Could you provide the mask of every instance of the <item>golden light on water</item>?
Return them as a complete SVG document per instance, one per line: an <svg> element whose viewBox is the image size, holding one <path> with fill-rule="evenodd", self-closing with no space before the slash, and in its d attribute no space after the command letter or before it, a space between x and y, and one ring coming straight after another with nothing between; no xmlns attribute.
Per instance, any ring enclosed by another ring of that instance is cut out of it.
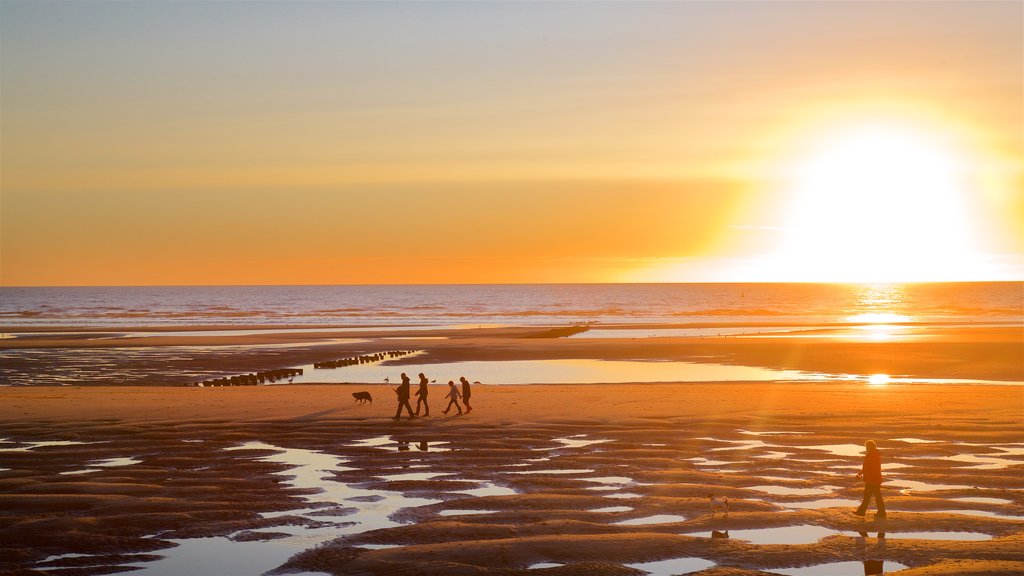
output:
<svg viewBox="0 0 1024 576"><path fill-rule="evenodd" d="M868 379L868 383L873 386L881 386L885 385L889 383L890 379L889 375L885 374L871 374Z"/></svg>

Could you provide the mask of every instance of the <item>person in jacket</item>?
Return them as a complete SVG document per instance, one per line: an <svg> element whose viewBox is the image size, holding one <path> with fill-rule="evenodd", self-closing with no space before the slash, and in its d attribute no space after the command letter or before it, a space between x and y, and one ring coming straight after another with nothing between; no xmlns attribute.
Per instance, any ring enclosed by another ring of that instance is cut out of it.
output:
<svg viewBox="0 0 1024 576"><path fill-rule="evenodd" d="M399 420L400 418L403 406L405 407L408 412L410 419L416 418L409 403L410 393L410 379L404 372L401 375L402 382L395 390L397 395L398 405L394 420Z"/></svg>
<svg viewBox="0 0 1024 576"><path fill-rule="evenodd" d="M460 379L462 386L462 396L463 402L466 408L466 412L467 414L471 412L472 408L470 404L471 393L471 389L470 384L466 377L462 376Z"/></svg>
<svg viewBox="0 0 1024 576"><path fill-rule="evenodd" d="M853 513L859 516L864 516L871 498L874 497L877 510L875 517L885 517L886 513L881 491L881 485L883 481L880 454L875 441L868 439L865 443L866 452L861 471L857 473L857 478L863 478L865 484L862 503Z"/></svg>
<svg viewBox="0 0 1024 576"><path fill-rule="evenodd" d="M428 380L423 373L419 373L419 386L417 391L415 394L418 398L415 414L416 416L420 415L421 404L425 411L424 416L429 416L429 405L427 404L428 390Z"/></svg>
<svg viewBox="0 0 1024 576"><path fill-rule="evenodd" d="M458 414L461 415L462 411L461 407L458 401L460 394L458 389L453 381L449 381L449 391L445 398L450 398L449 404L443 412L445 415L449 412L453 405L458 410Z"/></svg>

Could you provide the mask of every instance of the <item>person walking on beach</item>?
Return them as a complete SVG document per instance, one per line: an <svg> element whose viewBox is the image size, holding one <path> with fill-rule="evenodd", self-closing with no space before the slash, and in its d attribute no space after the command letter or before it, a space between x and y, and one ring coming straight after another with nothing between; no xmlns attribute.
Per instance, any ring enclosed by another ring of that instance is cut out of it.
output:
<svg viewBox="0 0 1024 576"><path fill-rule="evenodd" d="M403 405L408 412L410 419L416 418L409 403L410 393L410 378L404 373L401 374L402 383L395 390L396 394L397 394L398 406L394 420L400 420Z"/></svg>
<svg viewBox="0 0 1024 576"><path fill-rule="evenodd" d="M875 518L885 517L886 513L881 491L882 477L880 453L874 440L867 440L865 444L866 452L861 471L857 473L856 478L863 478L865 483L862 503L853 513L859 516L864 516L871 498L874 497L877 510Z"/></svg>
<svg viewBox="0 0 1024 576"><path fill-rule="evenodd" d="M462 396L463 402L466 408L466 413L468 414L472 411L472 407L470 406L471 390L470 384L468 380L463 375L460 379L462 386Z"/></svg>
<svg viewBox="0 0 1024 576"><path fill-rule="evenodd" d="M449 392L445 397L450 399L449 404L443 412L444 414L448 414L453 405L458 410L458 414L461 415L462 411L461 407L458 401L460 394L458 389L453 381L449 381Z"/></svg>
<svg viewBox="0 0 1024 576"><path fill-rule="evenodd" d="M415 414L416 416L420 415L421 404L425 410L424 416L429 416L429 405L427 404L428 390L428 380L422 372L418 375L420 380L418 389L415 394L418 398Z"/></svg>

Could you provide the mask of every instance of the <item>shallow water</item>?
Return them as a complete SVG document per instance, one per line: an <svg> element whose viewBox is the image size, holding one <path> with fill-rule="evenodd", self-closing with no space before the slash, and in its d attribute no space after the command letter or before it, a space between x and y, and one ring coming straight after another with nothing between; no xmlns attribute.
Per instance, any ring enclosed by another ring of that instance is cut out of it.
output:
<svg viewBox="0 0 1024 576"><path fill-rule="evenodd" d="M627 512L633 510L633 507L623 506L612 506L614 507L608 507L591 509L587 510L590 512L603 513L618 513Z"/></svg>
<svg viewBox="0 0 1024 576"><path fill-rule="evenodd" d="M408 357L398 364L393 361L357 365L334 369L317 369L310 365L301 366L303 374L294 378L293 383L380 383L384 392L384 377L396 382L401 373L413 374L422 372L439 383L430 386L439 396L446 387L440 382L457 381L461 376L487 384L529 384L536 383L559 384L567 383L580 384L594 383L698 381L702 382L804 380L812 379L810 375L798 371L674 361L608 360L576 359L472 361L415 364L408 362Z"/></svg>
<svg viewBox="0 0 1024 576"><path fill-rule="evenodd" d="M800 488L771 485L759 485L757 486L746 486L745 489L754 490L774 495L797 495L801 496L830 494L837 488L832 486L811 488Z"/></svg>
<svg viewBox="0 0 1024 576"><path fill-rule="evenodd" d="M846 561L802 567L788 568L772 568L770 572L788 576L860 576L870 573L866 570L864 562L858 561ZM887 559L882 565L885 573L894 572L908 568L907 566ZM884 572L872 572L879 575Z"/></svg>
<svg viewBox="0 0 1024 576"><path fill-rule="evenodd" d="M967 541L981 541L990 540L994 537L988 534L976 532L936 531L902 531L900 532L884 532L884 538L879 539L913 539L936 540ZM859 533L855 532L843 532L844 535L854 537L861 537Z"/></svg>
<svg viewBox="0 0 1024 576"><path fill-rule="evenodd" d="M696 558L688 557L640 563L626 564L626 566L632 568L643 571L652 576L673 576L695 572L707 569L716 565L715 563L701 558Z"/></svg>
<svg viewBox="0 0 1024 576"><path fill-rule="evenodd" d="M438 512L438 515L443 516L455 516L478 515L497 513L499 511L493 510L478 510L456 509L449 509Z"/></svg>
<svg viewBox="0 0 1024 576"><path fill-rule="evenodd" d="M730 539L747 541L755 545L772 544L782 544L793 545L814 543L827 536L837 534L836 530L813 525L797 525L789 526L755 529L728 530ZM702 533L689 533L685 535L704 535L711 536L707 532Z"/></svg>
<svg viewBox="0 0 1024 576"><path fill-rule="evenodd" d="M631 526L669 523L682 522L686 520L685 517L678 515L672 515L663 514L659 515L654 515L615 522L616 525Z"/></svg>
<svg viewBox="0 0 1024 576"><path fill-rule="evenodd" d="M855 507L861 504L859 500L836 498L820 499L807 501L793 502L787 502L779 504L787 508L798 509L816 509L836 507L845 507L850 506Z"/></svg>

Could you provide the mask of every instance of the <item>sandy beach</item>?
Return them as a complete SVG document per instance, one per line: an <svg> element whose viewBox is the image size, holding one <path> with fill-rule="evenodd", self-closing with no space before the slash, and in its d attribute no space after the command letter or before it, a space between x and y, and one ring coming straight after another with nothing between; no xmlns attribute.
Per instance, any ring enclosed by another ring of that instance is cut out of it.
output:
<svg viewBox="0 0 1024 576"><path fill-rule="evenodd" d="M678 383L664 384L477 386L471 413L463 416L441 416L442 386L431 387L431 417L393 422L394 399L374 389L374 405L355 406L351 394L363 385L273 386L221 388L123 387L0 388L0 460L2 569L13 574L107 574L138 566L144 574L174 574L201 541L222 549L219 574L254 574L269 570L338 574L803 574L786 571L816 565L818 574L861 574L862 563L883 561L887 573L906 566L905 574L1016 574L1024 570L1023 393L1019 386L895 385L776 383ZM878 440L885 462L887 519L859 518L849 513L860 498L860 444L869 437ZM227 559L256 546L281 549L256 568ZM708 493L730 499L730 514L710 516ZM730 538L709 538L714 530Z"/></svg>

